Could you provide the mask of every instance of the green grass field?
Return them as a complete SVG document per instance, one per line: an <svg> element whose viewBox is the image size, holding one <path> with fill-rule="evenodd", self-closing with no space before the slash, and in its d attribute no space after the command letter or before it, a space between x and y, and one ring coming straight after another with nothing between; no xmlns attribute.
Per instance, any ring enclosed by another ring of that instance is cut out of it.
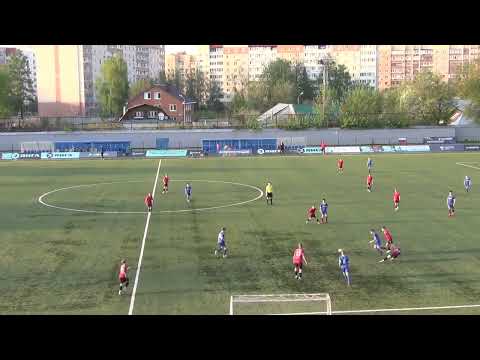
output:
<svg viewBox="0 0 480 360"><path fill-rule="evenodd" d="M366 156L345 156L345 173L336 174L336 156L181 159L162 159L160 174L168 173L172 180L169 195L161 195L161 175L158 181L155 206L148 230L134 308L134 314L228 314L231 294L317 293L326 292L331 295L333 311L463 305L480 303L480 248L478 233L478 206L480 199L480 155L470 153L374 156L374 192L368 193L365 188ZM131 287L123 296L118 295L117 273L120 259L125 257L134 268L138 260L147 216L144 212L143 196L152 190L159 160L49 161L0 162L0 314L127 314L136 270L130 272ZM383 224L389 228L403 252L398 262L378 263L381 258L368 244L370 228L380 229ZM329 204L329 225L305 224L306 208L318 203L325 196ZM298 242L303 242L309 262L302 282L295 280L291 263L292 251ZM353 286L347 289L338 267L336 251L342 247L350 257ZM226 226L230 256L225 259L213 257L217 234L221 226ZM274 183L274 207L267 206L264 198L253 201L260 193L253 188L221 182L232 182L255 186L263 190L267 179ZM49 194L42 199L52 206L102 212L126 211L139 213L94 213L69 211L44 206L37 200L41 194L60 188L97 183L111 183L67 189ZM480 308L392 312L400 314L480 314ZM445 201L449 188L457 194L457 216L448 219ZM400 190L402 199L400 212L394 214L391 198L395 185ZM183 190L186 181L192 181L193 201L189 208L184 199ZM467 195L463 188L463 177L468 174L473 178L473 191ZM219 208L188 212L163 212L210 207ZM466 162L479 169L460 166L456 162ZM221 206L249 201L238 206Z"/></svg>

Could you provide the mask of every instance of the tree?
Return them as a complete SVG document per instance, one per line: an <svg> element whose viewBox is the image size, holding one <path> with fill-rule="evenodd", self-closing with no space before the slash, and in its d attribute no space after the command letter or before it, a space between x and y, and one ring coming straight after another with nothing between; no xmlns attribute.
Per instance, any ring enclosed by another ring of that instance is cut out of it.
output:
<svg viewBox="0 0 480 360"><path fill-rule="evenodd" d="M299 75L297 78L297 84L298 94L297 96L301 94L303 91L303 93L300 98L300 101L304 100L308 100L312 101L314 98L314 90L313 83L309 78L305 67L301 67Z"/></svg>
<svg viewBox="0 0 480 360"><path fill-rule="evenodd" d="M289 81L281 80L273 84L270 89L270 93L269 106L273 106L279 103L296 103L297 91L293 82Z"/></svg>
<svg viewBox="0 0 480 360"><path fill-rule="evenodd" d="M208 86L208 97L206 103L207 106L209 110L217 111L218 112L223 110L224 109L224 105L223 104L220 100L223 96L223 94L220 88L217 83L218 82L212 81L211 81Z"/></svg>
<svg viewBox="0 0 480 360"><path fill-rule="evenodd" d="M440 76L429 71L422 71L417 75L413 81L405 83L402 89L402 100L405 104L409 113L411 114L411 120L410 125L420 124L425 125L430 125L447 124L455 109L453 100L454 96L453 88L443 81Z"/></svg>
<svg viewBox="0 0 480 360"><path fill-rule="evenodd" d="M153 83L151 79L140 79L135 82L129 87L129 97L131 98L135 97L140 94L146 90L147 90L153 86Z"/></svg>
<svg viewBox="0 0 480 360"><path fill-rule="evenodd" d="M329 90L329 96L331 100L343 102L349 92L353 86L353 82L349 73L344 65L337 65L332 59L328 59L324 62L326 62L327 86ZM318 80L319 96L322 96L323 88L323 71Z"/></svg>
<svg viewBox="0 0 480 360"><path fill-rule="evenodd" d="M470 104L466 107L465 111L466 115L472 117L475 121L480 123L480 59L476 59L475 61L465 66L461 71L458 79L455 84L458 90L458 95L465 99L470 101Z"/></svg>
<svg viewBox="0 0 480 360"><path fill-rule="evenodd" d="M128 82L127 66L124 60L120 57L115 55L107 60L102 64L100 76L96 80L96 95L99 102L102 116L115 116L121 114L124 105L128 98L129 87Z"/></svg>
<svg viewBox="0 0 480 360"><path fill-rule="evenodd" d="M383 107L381 117L381 122L384 127L391 128L396 128L405 127L409 125L410 119L409 115L406 100L409 95L404 91L404 87L400 86L401 87L387 89L383 91L382 95L383 103Z"/></svg>
<svg viewBox="0 0 480 360"><path fill-rule="evenodd" d="M350 91L344 103L341 108L342 112L340 118L341 128L371 128L380 126L380 121L382 110L382 97L378 91L370 87L360 86Z"/></svg>
<svg viewBox="0 0 480 360"><path fill-rule="evenodd" d="M11 114L11 104L9 94L9 89L10 89L8 69L5 65L0 65L0 117L7 116Z"/></svg>
<svg viewBox="0 0 480 360"><path fill-rule="evenodd" d="M9 58L7 65L9 81L9 97L13 111L20 113L21 120L23 119L26 106L35 101L33 85L33 82L31 78L31 74L27 57L20 52L17 52Z"/></svg>

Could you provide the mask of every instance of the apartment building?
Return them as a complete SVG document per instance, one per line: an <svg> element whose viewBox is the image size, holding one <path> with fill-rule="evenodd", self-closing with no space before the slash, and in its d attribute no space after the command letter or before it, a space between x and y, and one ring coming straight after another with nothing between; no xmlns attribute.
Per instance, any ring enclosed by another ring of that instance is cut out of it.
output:
<svg viewBox="0 0 480 360"><path fill-rule="evenodd" d="M209 78L210 82L214 82L221 88L222 92L224 91L223 86L223 78L224 64L223 66L224 58L224 49L223 45L210 45L209 50Z"/></svg>
<svg viewBox="0 0 480 360"><path fill-rule="evenodd" d="M378 65L378 85L380 89L385 89L391 87L397 86L404 81L412 80L420 71L426 70L431 71L441 76L444 81L448 81L455 78L463 66L479 56L479 45L383 45L379 46Z"/></svg>
<svg viewBox="0 0 480 360"><path fill-rule="evenodd" d="M258 81L264 70L269 64L277 59L277 45L248 45L248 73L249 81Z"/></svg>
<svg viewBox="0 0 480 360"><path fill-rule="evenodd" d="M158 78L165 67L165 58L164 45L35 45L33 49L37 59L37 81L40 116L76 116L96 113L98 109L95 93L95 81L100 76L102 64L109 58L115 55L121 56L127 64L128 74L128 81L132 83L140 79L149 78Z"/></svg>
<svg viewBox="0 0 480 360"><path fill-rule="evenodd" d="M165 61L165 71L167 78L173 79L178 73L178 75L181 83L184 84L186 80L190 74L195 74L197 66L195 57L184 52L180 52L173 54L167 54Z"/></svg>
<svg viewBox="0 0 480 360"><path fill-rule="evenodd" d="M86 113L96 113L97 107L95 92L95 81L99 76L101 72L101 66L106 60L115 55L121 56L127 64L128 74L128 82L132 83L138 80L150 78L155 79L159 78L161 72L165 72L165 54L164 45L82 45L80 50L83 55L83 67L85 94L85 105Z"/></svg>
<svg viewBox="0 0 480 360"><path fill-rule="evenodd" d="M278 45L277 48L277 55L279 59L283 59L287 61L289 61L293 64L299 64L303 63L304 59L305 46L303 45Z"/></svg>
<svg viewBox="0 0 480 360"><path fill-rule="evenodd" d="M232 45L230 46L224 46L223 59L223 81L224 101L230 101L236 91L240 91L246 87L248 83L249 55L249 49L247 45Z"/></svg>
<svg viewBox="0 0 480 360"><path fill-rule="evenodd" d="M308 76L310 80L317 80L322 74L323 70L323 66L321 62L327 58L328 54L328 47L325 45L305 45L304 50L304 58L303 63L305 67Z"/></svg>

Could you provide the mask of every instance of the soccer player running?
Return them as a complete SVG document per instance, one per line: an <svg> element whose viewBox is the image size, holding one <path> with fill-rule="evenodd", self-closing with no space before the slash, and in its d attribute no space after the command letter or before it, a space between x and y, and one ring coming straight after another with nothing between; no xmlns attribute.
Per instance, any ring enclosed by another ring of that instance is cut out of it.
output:
<svg viewBox="0 0 480 360"><path fill-rule="evenodd" d="M226 229L227 228L223 227L222 228L218 235L217 242L217 246L214 252L215 256L216 256L220 253L224 254L223 255L223 259L227 257L227 249L225 239L225 233Z"/></svg>
<svg viewBox="0 0 480 360"><path fill-rule="evenodd" d="M168 192L168 190L169 178L167 174L165 174L163 178L163 189L162 194L167 194Z"/></svg>
<svg viewBox="0 0 480 360"><path fill-rule="evenodd" d="M381 229L383 233L386 243L386 249L389 251L393 243L393 237L390 231L384 226L383 225Z"/></svg>
<svg viewBox="0 0 480 360"><path fill-rule="evenodd" d="M344 161L341 157L337 162L337 173L343 173L344 165Z"/></svg>
<svg viewBox="0 0 480 360"><path fill-rule="evenodd" d="M327 204L325 197L320 204L321 216L321 222L324 223L328 223L328 202Z"/></svg>
<svg viewBox="0 0 480 360"><path fill-rule="evenodd" d="M392 261L397 258L400 254L400 248L393 245L392 245L390 249L386 253L386 257L378 262L385 262L386 260L390 260Z"/></svg>
<svg viewBox="0 0 480 360"><path fill-rule="evenodd" d="M396 188L394 190L393 198L394 206L394 210L397 211L399 210L400 196L400 194Z"/></svg>
<svg viewBox="0 0 480 360"><path fill-rule="evenodd" d="M118 295L121 295L123 290L127 288L129 284L129 279L127 275L128 270L128 266L125 259L122 259L121 262L119 273L119 282L120 282Z"/></svg>
<svg viewBox="0 0 480 360"><path fill-rule="evenodd" d="M380 237L373 228L372 230L371 228L370 232L372 239L373 240L369 241L370 244L373 243L373 248L377 250L379 253L383 254L381 241Z"/></svg>
<svg viewBox="0 0 480 360"><path fill-rule="evenodd" d="M185 192L186 200L189 204L190 203L192 195L192 188L190 184L188 182L185 187Z"/></svg>
<svg viewBox="0 0 480 360"><path fill-rule="evenodd" d="M269 182L267 182L266 189L266 196L267 206L269 202L270 200L270 205L273 205L273 185Z"/></svg>
<svg viewBox="0 0 480 360"><path fill-rule="evenodd" d="M464 183L464 185L466 192L469 192L471 189L472 184L471 179L469 176L465 176Z"/></svg>
<svg viewBox="0 0 480 360"><path fill-rule="evenodd" d="M450 190L447 198L447 202L448 214L449 217L454 216L455 212L455 208L456 198L453 194L454 193Z"/></svg>
<svg viewBox="0 0 480 360"><path fill-rule="evenodd" d="M370 172L369 175L367 177L367 191L370 192L371 192L372 188L373 181L373 177Z"/></svg>
<svg viewBox="0 0 480 360"><path fill-rule="evenodd" d="M297 248L294 250L293 257L293 262L295 274L295 279L301 280L303 272L302 271L303 263L308 264L306 259L305 256L303 247L301 243L299 243Z"/></svg>
<svg viewBox="0 0 480 360"><path fill-rule="evenodd" d="M368 172L370 173L373 166L373 160L370 158L368 158L367 163Z"/></svg>
<svg viewBox="0 0 480 360"><path fill-rule="evenodd" d="M350 286L351 282L349 272L349 257L346 255L342 249L337 249L340 254L339 259L338 257L339 266L346 281L347 281L347 285Z"/></svg>
<svg viewBox="0 0 480 360"><path fill-rule="evenodd" d="M148 212L151 212L152 210L154 200L152 194L150 193L149 192L145 198L145 205L147 206Z"/></svg>
<svg viewBox="0 0 480 360"><path fill-rule="evenodd" d="M307 221L306 219L306 224L308 224L311 220L315 219L318 225L319 223L319 221L317 217L316 216L316 212L317 208L313 205L312 207L307 210L308 214Z"/></svg>

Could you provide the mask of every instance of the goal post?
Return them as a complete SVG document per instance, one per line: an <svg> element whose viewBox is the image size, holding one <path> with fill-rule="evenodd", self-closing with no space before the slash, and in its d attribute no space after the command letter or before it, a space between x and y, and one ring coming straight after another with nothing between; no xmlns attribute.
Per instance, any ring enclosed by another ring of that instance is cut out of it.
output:
<svg viewBox="0 0 480 360"><path fill-rule="evenodd" d="M230 305L229 314L232 315L332 315L331 300L329 293L313 293L307 294L303 294L264 294L258 295L232 295L230 298Z"/></svg>

